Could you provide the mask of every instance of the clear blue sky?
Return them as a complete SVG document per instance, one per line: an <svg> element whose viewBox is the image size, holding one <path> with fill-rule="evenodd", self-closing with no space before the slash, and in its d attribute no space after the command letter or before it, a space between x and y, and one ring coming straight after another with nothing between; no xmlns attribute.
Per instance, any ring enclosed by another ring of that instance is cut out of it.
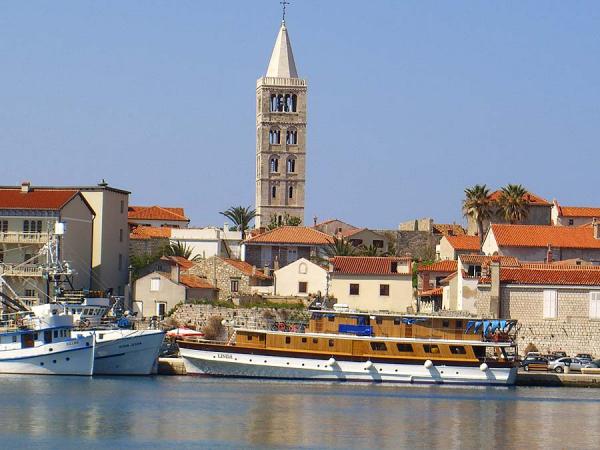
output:
<svg viewBox="0 0 600 450"><path fill-rule="evenodd" d="M357 225L388 228L410 218L430 216L440 222L461 221L460 204L465 186L483 182L495 188L508 182L521 183L537 194L567 204L600 205L600 2L516 1L352 1L295 0L289 7L287 21L299 73L309 81L308 177L306 219L339 217ZM184 206L195 225L223 224L218 212L232 205L254 204L255 144L255 79L264 74L280 22L280 6L277 0L180 1L42 1L2 0L0 6L0 184L17 184L26 178L34 184L94 184L102 178L132 192L132 203Z"/></svg>

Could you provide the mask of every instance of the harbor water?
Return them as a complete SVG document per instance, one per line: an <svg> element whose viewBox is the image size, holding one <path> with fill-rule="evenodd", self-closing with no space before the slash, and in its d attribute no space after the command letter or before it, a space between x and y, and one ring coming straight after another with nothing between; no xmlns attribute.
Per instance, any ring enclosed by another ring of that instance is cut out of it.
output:
<svg viewBox="0 0 600 450"><path fill-rule="evenodd" d="M517 387L511 388L386 385L262 381L192 377L45 377L0 375L2 401L0 434L3 448L206 448L458 448L599 448L600 389Z"/></svg>

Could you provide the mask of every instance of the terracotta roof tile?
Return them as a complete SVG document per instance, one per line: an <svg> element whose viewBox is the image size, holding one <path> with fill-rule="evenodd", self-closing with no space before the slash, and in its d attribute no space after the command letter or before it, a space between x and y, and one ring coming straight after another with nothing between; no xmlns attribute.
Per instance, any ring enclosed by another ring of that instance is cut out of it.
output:
<svg viewBox="0 0 600 450"><path fill-rule="evenodd" d="M243 273L248 276L253 276L257 278L264 279L270 279L270 276L265 275L263 271L256 268L252 265L244 261L226 258L222 258L223 261L239 270Z"/></svg>
<svg viewBox="0 0 600 450"><path fill-rule="evenodd" d="M407 257L363 257L339 256L330 259L334 273L353 274L394 275L404 275L411 274L411 258ZM398 263L398 269L401 269L403 264L407 266L407 272L398 273L391 270L393 262Z"/></svg>
<svg viewBox="0 0 600 450"><path fill-rule="evenodd" d="M430 290L422 291L419 293L419 297L425 297L442 296L443 294L443 290L442 286L437 288L431 289Z"/></svg>
<svg viewBox="0 0 600 450"><path fill-rule="evenodd" d="M136 220L161 220L178 221L189 222L189 219L185 215L183 208L179 208L155 206L129 206L128 211L128 218Z"/></svg>
<svg viewBox="0 0 600 450"><path fill-rule="evenodd" d="M69 190L34 188L30 188L30 191L26 193L21 192L21 188L4 188L0 190L0 209L27 209L50 210L59 210L75 196L78 194L78 190Z"/></svg>
<svg viewBox="0 0 600 450"><path fill-rule="evenodd" d="M179 256L162 256L164 257L160 258L166 261L170 261L178 265L183 269L185 270L189 269L194 266L193 262L183 257Z"/></svg>
<svg viewBox="0 0 600 450"><path fill-rule="evenodd" d="M204 278L194 275L180 275L180 283L184 285L189 288L196 288L213 289L217 289Z"/></svg>
<svg viewBox="0 0 600 450"><path fill-rule="evenodd" d="M546 247L549 245L556 248L571 248L600 249L600 239L595 239L593 235L593 228L589 226L587 227L568 227L537 225L516 225L494 224L490 227L499 247Z"/></svg>
<svg viewBox="0 0 600 450"><path fill-rule="evenodd" d="M480 242L478 236L444 236L455 250L461 250L480 251Z"/></svg>
<svg viewBox="0 0 600 450"><path fill-rule="evenodd" d="M171 227L155 227L139 226L134 228L130 234L130 239L139 239L160 238L164 238L169 239L171 236Z"/></svg>
<svg viewBox="0 0 600 450"><path fill-rule="evenodd" d="M250 238L244 242L248 244L289 244L312 245L327 245L333 242L333 238L327 234L309 227L297 226L282 226Z"/></svg>
<svg viewBox="0 0 600 450"><path fill-rule="evenodd" d="M563 266L557 266L547 265L547 268L529 268L525 267L517 268L500 268L500 283L513 284L548 285L568 285L572 286L576 285L587 286L600 286L600 270L592 270L580 267L567 269ZM481 283L490 283L490 277L480 278Z"/></svg>
<svg viewBox="0 0 600 450"><path fill-rule="evenodd" d="M543 198L529 192L524 195L524 197L530 205L543 205L548 206L552 204ZM500 197L502 192L501 190L497 190L489 195L488 198L493 201L498 201Z"/></svg>
<svg viewBox="0 0 600 450"><path fill-rule="evenodd" d="M600 208L588 207L580 207L564 206L560 206L561 216L568 217L579 217L596 218L600 218Z"/></svg>
<svg viewBox="0 0 600 450"><path fill-rule="evenodd" d="M347 238L352 236L363 231L367 230L367 228L354 228L356 229L351 229L343 231L340 233L338 233L338 236L340 236L344 238Z"/></svg>
<svg viewBox="0 0 600 450"><path fill-rule="evenodd" d="M455 260L442 260L429 264L423 265L419 265L418 270L420 272L436 272L449 273L456 272L458 267L458 262Z"/></svg>

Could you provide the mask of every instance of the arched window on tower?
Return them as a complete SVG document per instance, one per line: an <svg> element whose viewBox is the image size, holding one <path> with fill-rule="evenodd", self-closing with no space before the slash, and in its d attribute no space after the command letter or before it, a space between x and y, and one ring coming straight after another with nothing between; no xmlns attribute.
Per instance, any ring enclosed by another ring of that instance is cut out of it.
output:
<svg viewBox="0 0 600 450"><path fill-rule="evenodd" d="M294 191L292 186L291 185L288 189L288 197L289 199L293 199L293 197Z"/></svg>
<svg viewBox="0 0 600 450"><path fill-rule="evenodd" d="M274 200L277 196L277 190L276 186L272 186L271 189L271 196Z"/></svg>
<svg viewBox="0 0 600 450"><path fill-rule="evenodd" d="M269 143L272 144L280 144L281 131L277 129L271 129L269 132Z"/></svg>
<svg viewBox="0 0 600 450"><path fill-rule="evenodd" d="M286 133L286 144L291 145L297 145L297 131L295 130L288 130Z"/></svg>
<svg viewBox="0 0 600 450"><path fill-rule="evenodd" d="M286 94L284 100L285 104L284 111L287 112L292 112L293 107L292 102L292 97L290 94Z"/></svg>
<svg viewBox="0 0 600 450"><path fill-rule="evenodd" d="M271 112L275 112L278 111L278 98L276 94L272 94L270 98L270 110Z"/></svg>
<svg viewBox="0 0 600 450"><path fill-rule="evenodd" d="M276 157L272 157L270 160L270 172L272 173L276 173L279 171L278 168L278 158Z"/></svg>
<svg viewBox="0 0 600 450"><path fill-rule="evenodd" d="M277 98L277 111L280 112L284 112L284 97L281 93Z"/></svg>
<svg viewBox="0 0 600 450"><path fill-rule="evenodd" d="M288 158L287 163L287 172L290 173L295 173L295 159L293 158Z"/></svg>
<svg viewBox="0 0 600 450"><path fill-rule="evenodd" d="M298 95L294 94L292 96L292 112L297 112L297 96Z"/></svg>

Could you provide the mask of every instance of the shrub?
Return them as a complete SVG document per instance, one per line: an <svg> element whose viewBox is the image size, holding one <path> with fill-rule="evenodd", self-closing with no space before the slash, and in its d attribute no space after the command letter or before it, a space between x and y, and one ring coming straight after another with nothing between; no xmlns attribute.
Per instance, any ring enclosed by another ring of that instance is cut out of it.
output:
<svg viewBox="0 0 600 450"><path fill-rule="evenodd" d="M206 325L202 329L205 339L210 340L218 340L225 332L225 328L222 322L222 318L219 316L211 316L207 321Z"/></svg>

